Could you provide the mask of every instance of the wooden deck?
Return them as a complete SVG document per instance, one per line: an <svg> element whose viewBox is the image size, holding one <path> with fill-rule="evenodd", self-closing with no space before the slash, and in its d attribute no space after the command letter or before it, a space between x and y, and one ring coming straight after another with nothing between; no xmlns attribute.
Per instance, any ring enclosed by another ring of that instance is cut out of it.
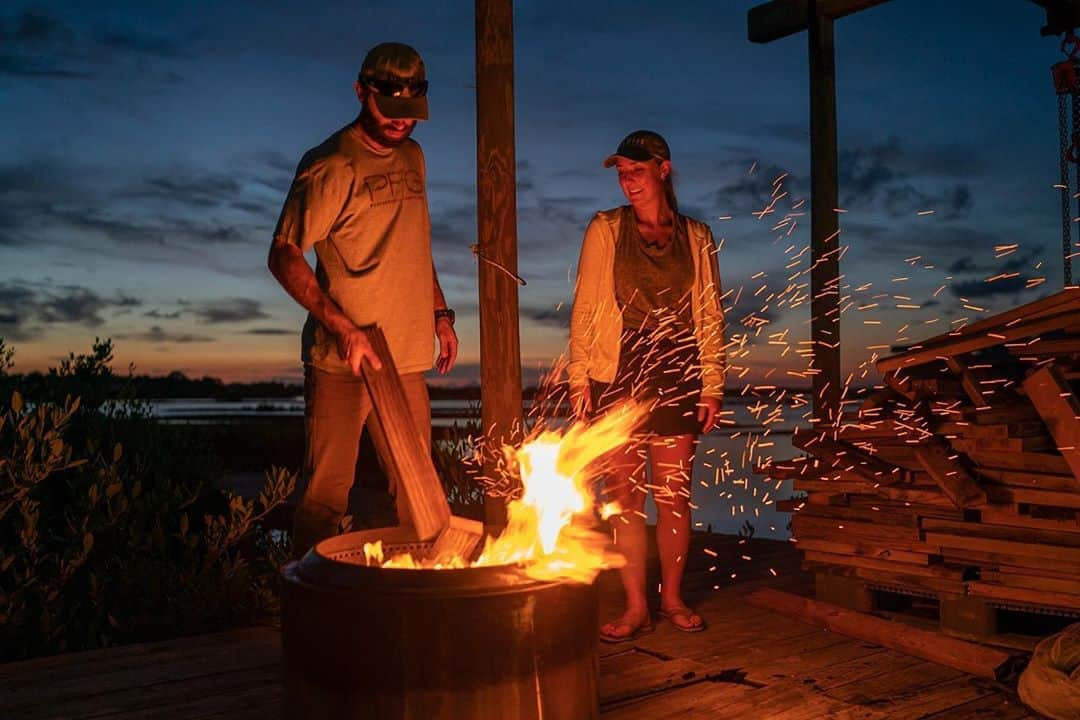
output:
<svg viewBox="0 0 1080 720"><path fill-rule="evenodd" d="M601 645L601 707L604 720L760 718L794 720L904 718L995 719L1034 718L1006 687L829 632L744 603L745 594L764 586L811 594L811 577L799 569L799 557L792 544L762 540L743 542L729 536L698 537L687 582L690 598L710 623L707 632L682 634L665 623L633 645ZM269 720L280 716L280 635L275 628L256 628L213 635L66 655L0 666L0 719L15 720L50 718L172 719L189 718L248 718ZM604 619L617 613L621 591L614 573L601 577L601 612Z"/></svg>

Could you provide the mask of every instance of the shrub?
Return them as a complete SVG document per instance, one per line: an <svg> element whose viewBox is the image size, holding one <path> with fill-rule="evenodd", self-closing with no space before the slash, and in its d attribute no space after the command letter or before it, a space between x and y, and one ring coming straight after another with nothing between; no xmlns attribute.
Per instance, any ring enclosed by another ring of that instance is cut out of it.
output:
<svg viewBox="0 0 1080 720"><path fill-rule="evenodd" d="M166 432L137 400L124 393L125 379L113 375L111 342L95 342L91 354L72 356L28 387L12 391L0 409L0 661L210 631L256 622L276 614L277 569L288 555L287 539L264 528L260 522L292 492L296 478L285 470L271 469L260 497L249 501L216 488L221 466L198 429ZM0 341L0 376L10 386L10 352Z"/></svg>

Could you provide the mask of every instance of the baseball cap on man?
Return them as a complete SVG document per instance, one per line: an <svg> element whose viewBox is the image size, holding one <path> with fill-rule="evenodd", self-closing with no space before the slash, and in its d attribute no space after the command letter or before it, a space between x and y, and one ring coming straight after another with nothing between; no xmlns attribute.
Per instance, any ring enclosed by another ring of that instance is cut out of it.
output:
<svg viewBox="0 0 1080 720"><path fill-rule="evenodd" d="M665 160L670 160L670 151L667 143L662 136L655 132L647 130L637 130L626 136L620 143L615 153L607 157L604 161L604 167L612 167L619 157L641 162L652 159Z"/></svg>
<svg viewBox="0 0 1080 720"><path fill-rule="evenodd" d="M405 119L428 120L427 86L424 64L418 52L410 46L401 43L387 42L373 47L367 54L362 64L358 80L372 91L370 96L381 114L391 119Z"/></svg>

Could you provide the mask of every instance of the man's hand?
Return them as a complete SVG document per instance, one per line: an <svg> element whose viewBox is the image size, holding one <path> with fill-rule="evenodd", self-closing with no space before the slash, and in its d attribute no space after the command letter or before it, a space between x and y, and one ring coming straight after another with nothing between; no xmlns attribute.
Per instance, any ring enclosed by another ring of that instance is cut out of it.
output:
<svg viewBox="0 0 1080 720"><path fill-rule="evenodd" d="M335 333L339 355L350 367L354 375L360 375L362 361L366 358L374 370L380 370L383 366L374 352L365 331L351 323Z"/></svg>
<svg viewBox="0 0 1080 720"><path fill-rule="evenodd" d="M706 397L702 396L698 404L698 419L702 424L702 433L708 433L715 425L717 416L721 407L721 399L714 397Z"/></svg>
<svg viewBox="0 0 1080 720"><path fill-rule="evenodd" d="M436 320L436 333L439 343L439 355L436 361L436 368L440 374L446 374L452 369L456 361L459 342L453 326L448 317L441 317Z"/></svg>
<svg viewBox="0 0 1080 720"><path fill-rule="evenodd" d="M570 394L571 407L574 417L579 421L588 419L592 412L592 403L590 390L587 385L579 387L571 387Z"/></svg>

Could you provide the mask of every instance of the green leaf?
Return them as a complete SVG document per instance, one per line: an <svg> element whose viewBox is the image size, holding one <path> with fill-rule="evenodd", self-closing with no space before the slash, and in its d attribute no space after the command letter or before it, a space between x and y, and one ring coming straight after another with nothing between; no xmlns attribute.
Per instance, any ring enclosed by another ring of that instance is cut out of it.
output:
<svg viewBox="0 0 1080 720"><path fill-rule="evenodd" d="M108 485L106 489L106 497L111 498L122 490L122 483L119 482L115 482Z"/></svg>
<svg viewBox="0 0 1080 720"><path fill-rule="evenodd" d="M182 536L186 535L189 527L189 522L187 513L183 513L181 516L179 524L180 524L180 535Z"/></svg>
<svg viewBox="0 0 1080 720"><path fill-rule="evenodd" d="M92 533L88 532L84 535L83 544L83 550L84 554L88 554L92 548L94 543L94 537Z"/></svg>
<svg viewBox="0 0 1080 720"><path fill-rule="evenodd" d="M119 442L114 446L113 457L113 462L117 462L121 459L123 452L122 446Z"/></svg>
<svg viewBox="0 0 1080 720"><path fill-rule="evenodd" d="M21 395L18 391L14 391L12 395L11 404L12 409L16 414L21 413L23 406L23 400Z"/></svg>

